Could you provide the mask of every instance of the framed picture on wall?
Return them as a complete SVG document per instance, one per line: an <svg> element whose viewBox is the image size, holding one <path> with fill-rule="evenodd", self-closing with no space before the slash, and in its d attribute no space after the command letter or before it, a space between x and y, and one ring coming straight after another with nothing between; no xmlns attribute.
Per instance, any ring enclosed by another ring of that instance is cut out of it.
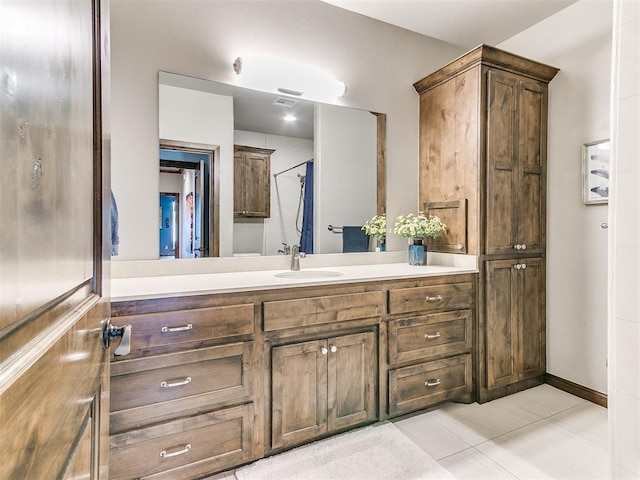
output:
<svg viewBox="0 0 640 480"><path fill-rule="evenodd" d="M604 204L608 203L609 194L610 150L610 141L607 139L585 144L584 143L582 148L583 160L583 204Z"/></svg>

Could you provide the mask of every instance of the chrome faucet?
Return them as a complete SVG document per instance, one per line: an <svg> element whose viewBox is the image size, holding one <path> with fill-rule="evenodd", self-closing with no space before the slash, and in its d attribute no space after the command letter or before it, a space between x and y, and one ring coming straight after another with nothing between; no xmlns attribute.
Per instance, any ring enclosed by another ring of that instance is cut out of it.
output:
<svg viewBox="0 0 640 480"><path fill-rule="evenodd" d="M291 270L294 271L299 271L300 269L300 264L299 260L301 255L304 256L304 254L301 254L299 248L300 250L300 245L294 245L292 246L291 247Z"/></svg>

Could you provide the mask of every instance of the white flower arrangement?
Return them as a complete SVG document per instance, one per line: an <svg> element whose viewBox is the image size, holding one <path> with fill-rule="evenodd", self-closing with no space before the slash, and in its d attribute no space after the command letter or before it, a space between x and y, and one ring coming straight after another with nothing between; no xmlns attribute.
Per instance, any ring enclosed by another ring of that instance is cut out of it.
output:
<svg viewBox="0 0 640 480"><path fill-rule="evenodd" d="M419 238L430 237L435 238L440 236L446 232L446 226L439 217L431 215L427 217L421 212L417 215L411 214L398 216L392 233L408 238Z"/></svg>
<svg viewBox="0 0 640 480"><path fill-rule="evenodd" d="M362 229L367 235L378 238L382 238L386 237L387 233L386 214L378 215L373 217L365 223Z"/></svg>

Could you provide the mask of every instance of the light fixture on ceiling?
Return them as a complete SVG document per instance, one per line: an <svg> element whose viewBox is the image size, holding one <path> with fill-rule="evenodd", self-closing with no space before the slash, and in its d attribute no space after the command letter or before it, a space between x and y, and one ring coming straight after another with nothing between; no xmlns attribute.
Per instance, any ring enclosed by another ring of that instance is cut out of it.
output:
<svg viewBox="0 0 640 480"><path fill-rule="evenodd" d="M237 82L240 86L314 100L332 102L346 93L346 87L344 83L333 78L330 74L315 66L302 64L275 57L260 55L238 57L233 63L233 69L237 76Z"/></svg>
<svg viewBox="0 0 640 480"><path fill-rule="evenodd" d="M282 118L288 122L292 122L296 120L296 117L292 114L288 114Z"/></svg>

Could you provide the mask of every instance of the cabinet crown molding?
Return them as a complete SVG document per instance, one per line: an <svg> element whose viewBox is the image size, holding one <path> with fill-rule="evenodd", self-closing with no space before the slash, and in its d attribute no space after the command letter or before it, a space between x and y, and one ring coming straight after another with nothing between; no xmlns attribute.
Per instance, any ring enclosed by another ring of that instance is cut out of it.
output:
<svg viewBox="0 0 640 480"><path fill-rule="evenodd" d="M438 85L453 76L474 67L479 64L504 70L548 83L555 77L559 69L548 65L525 58L485 44L481 44L433 73L413 84L416 91L420 94Z"/></svg>

